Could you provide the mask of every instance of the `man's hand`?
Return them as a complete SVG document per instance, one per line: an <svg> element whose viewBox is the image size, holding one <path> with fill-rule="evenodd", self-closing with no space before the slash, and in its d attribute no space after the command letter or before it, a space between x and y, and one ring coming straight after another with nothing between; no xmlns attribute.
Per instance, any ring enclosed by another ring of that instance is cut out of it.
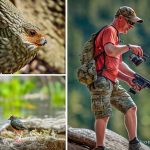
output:
<svg viewBox="0 0 150 150"><path fill-rule="evenodd" d="M128 44L130 45L128 45L131 50L133 53L142 57L143 57L143 51L141 47L142 46L134 45Z"/></svg>
<svg viewBox="0 0 150 150"><path fill-rule="evenodd" d="M129 87L130 86L136 90L136 91L140 91L141 89L141 87L140 87L134 83L133 84L133 79L136 79L133 77L129 77L128 80L125 81L128 83Z"/></svg>

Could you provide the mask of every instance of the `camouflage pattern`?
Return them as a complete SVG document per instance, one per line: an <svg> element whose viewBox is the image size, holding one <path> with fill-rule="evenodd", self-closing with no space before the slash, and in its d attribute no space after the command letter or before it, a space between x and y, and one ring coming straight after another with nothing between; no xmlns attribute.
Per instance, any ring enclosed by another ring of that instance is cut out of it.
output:
<svg viewBox="0 0 150 150"><path fill-rule="evenodd" d="M137 22L142 23L143 21L141 18L137 17L137 16L134 10L130 7L126 6L121 6L123 7L120 7L117 11L115 15L115 17L117 17L121 15L125 17L127 19L133 22Z"/></svg>
<svg viewBox="0 0 150 150"><path fill-rule="evenodd" d="M128 18L135 17L136 15L135 11L131 8L126 6L122 7L120 7L116 13L115 17L116 15L116 17L120 15L122 15Z"/></svg>
<svg viewBox="0 0 150 150"><path fill-rule="evenodd" d="M81 83L89 85L90 84L94 81L96 81L97 77L96 68L95 61L93 58L89 63L85 64L83 64L80 68L79 70L78 68L78 74L77 72L78 79Z"/></svg>
<svg viewBox="0 0 150 150"><path fill-rule="evenodd" d="M103 29L108 26L105 26L103 27L97 32L92 34L90 38L84 45L80 59L81 63L81 65L78 69L77 74L78 80L83 84L88 85L92 83L97 80L97 76L95 60L97 56L94 59L95 40L97 36L102 30ZM99 56L103 53L101 53L98 56Z"/></svg>
<svg viewBox="0 0 150 150"><path fill-rule="evenodd" d="M93 55L94 49L94 45L95 39L99 32L92 34L91 38L85 43L83 49L80 60L81 61L81 65L77 72L77 76L79 81L83 84L89 85L90 84L94 81L96 81L97 77L96 68L95 61Z"/></svg>
<svg viewBox="0 0 150 150"><path fill-rule="evenodd" d="M108 116L110 116L112 113L112 105L116 108L123 113L126 113L129 108L136 106L136 105L130 96L124 88L120 85L119 86L119 81L113 84L112 82L104 77L102 77L98 76L97 80L92 84L89 86L88 87L90 91L91 95L91 108L94 113L96 118L102 118Z"/></svg>

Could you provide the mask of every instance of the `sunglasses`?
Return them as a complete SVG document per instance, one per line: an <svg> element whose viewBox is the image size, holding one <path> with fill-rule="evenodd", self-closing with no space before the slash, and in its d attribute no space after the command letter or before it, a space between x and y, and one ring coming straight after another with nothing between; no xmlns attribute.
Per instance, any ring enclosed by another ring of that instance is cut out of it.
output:
<svg viewBox="0 0 150 150"><path fill-rule="evenodd" d="M133 22L130 20L126 19L126 20L130 25L134 26L135 24L135 22Z"/></svg>

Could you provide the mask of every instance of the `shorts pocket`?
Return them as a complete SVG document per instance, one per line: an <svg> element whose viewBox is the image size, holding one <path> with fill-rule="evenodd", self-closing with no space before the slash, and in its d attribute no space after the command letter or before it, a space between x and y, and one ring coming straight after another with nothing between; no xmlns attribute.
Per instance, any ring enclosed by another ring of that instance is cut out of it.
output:
<svg viewBox="0 0 150 150"><path fill-rule="evenodd" d="M104 111L104 103L102 97L97 95L93 95L92 97L91 108L93 112L100 111Z"/></svg>
<svg viewBox="0 0 150 150"><path fill-rule="evenodd" d="M94 86L97 90L98 89L102 91L111 90L111 81L110 81L104 77L98 77L96 81L94 82Z"/></svg>

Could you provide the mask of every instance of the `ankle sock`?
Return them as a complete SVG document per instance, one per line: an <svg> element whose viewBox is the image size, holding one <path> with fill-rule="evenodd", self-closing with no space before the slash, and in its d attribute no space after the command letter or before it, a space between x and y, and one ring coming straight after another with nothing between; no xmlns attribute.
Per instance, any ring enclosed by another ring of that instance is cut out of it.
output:
<svg viewBox="0 0 150 150"><path fill-rule="evenodd" d="M104 149L106 147L102 146L98 146L98 148L103 148Z"/></svg>
<svg viewBox="0 0 150 150"><path fill-rule="evenodd" d="M134 144L139 143L139 141L137 137L136 136L133 140L129 141L129 144Z"/></svg>

